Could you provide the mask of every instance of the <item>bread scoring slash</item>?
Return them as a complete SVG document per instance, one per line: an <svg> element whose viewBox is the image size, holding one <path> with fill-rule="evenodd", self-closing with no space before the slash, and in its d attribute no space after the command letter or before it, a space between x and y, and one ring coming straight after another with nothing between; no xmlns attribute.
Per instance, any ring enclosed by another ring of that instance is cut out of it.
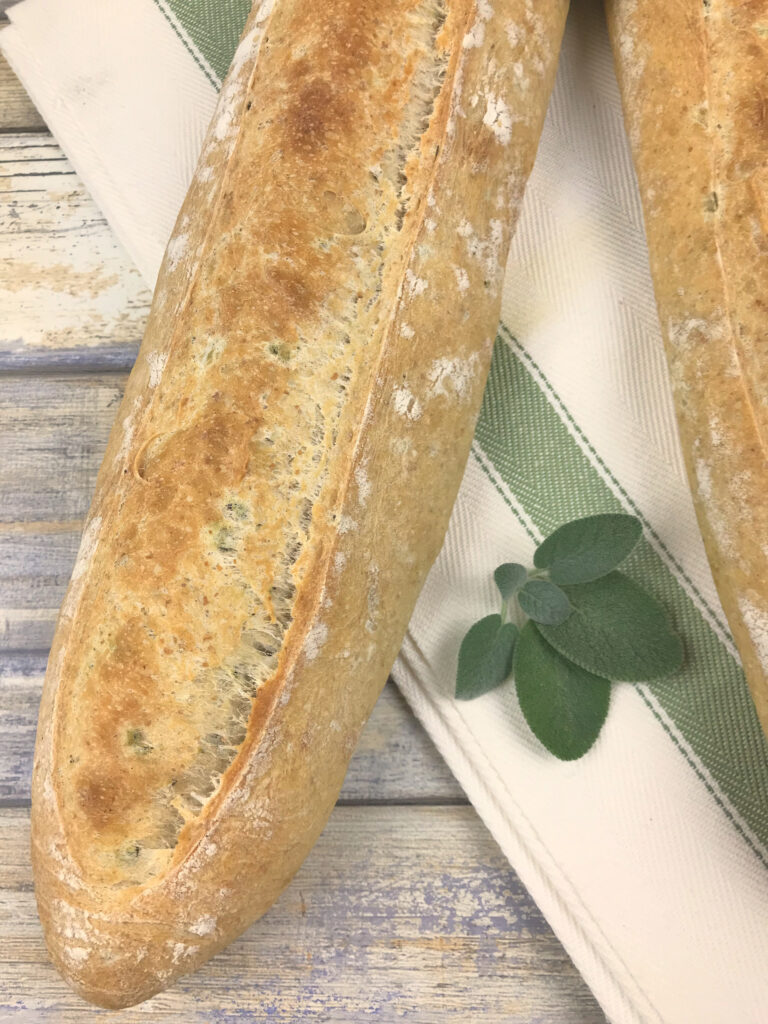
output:
<svg viewBox="0 0 768 1024"><path fill-rule="evenodd" d="M146 334L110 439L73 577L59 618L41 705L33 785L32 838L37 900L51 956L66 979L85 999L118 1008L147 998L205 961L267 910L298 868L328 819L359 733L385 682L425 575L439 550L468 452L496 332L506 253L551 90L567 5L561 0L352 0L265 0L252 10L165 258Z"/></svg>

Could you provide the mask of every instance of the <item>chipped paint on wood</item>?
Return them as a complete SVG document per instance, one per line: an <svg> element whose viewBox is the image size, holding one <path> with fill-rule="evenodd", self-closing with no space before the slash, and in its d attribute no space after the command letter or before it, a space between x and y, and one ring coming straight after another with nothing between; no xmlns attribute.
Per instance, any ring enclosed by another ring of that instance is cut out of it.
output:
<svg viewBox="0 0 768 1024"><path fill-rule="evenodd" d="M0 305L4 313L0 329L0 353L45 349L76 349L104 345L136 344L142 335L151 295L57 144L47 134L0 135Z"/></svg>
<svg viewBox="0 0 768 1024"><path fill-rule="evenodd" d="M270 912L242 937L194 974L140 1007L118 1014L121 1024L151 1020L189 1024L261 1020L284 1024L305 1020L357 1024L370 1016L379 1021L480 1021L502 1024L604 1024L605 1018L533 902L471 807L338 807L321 838L293 882ZM75 1024L96 1013L71 993L48 962L35 910L28 861L28 812L16 809L0 812L0 879L5 913L0 918L0 946L4 951L0 1019Z"/></svg>

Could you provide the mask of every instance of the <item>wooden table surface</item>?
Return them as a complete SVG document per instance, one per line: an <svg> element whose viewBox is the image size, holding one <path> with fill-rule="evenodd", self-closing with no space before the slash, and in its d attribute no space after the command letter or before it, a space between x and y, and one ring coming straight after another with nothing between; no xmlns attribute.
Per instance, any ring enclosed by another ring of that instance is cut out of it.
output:
<svg viewBox="0 0 768 1024"><path fill-rule="evenodd" d="M482 1021L527 1024L597 1024L606 1020L564 951L395 688L388 684L361 739L331 823L292 885L266 917L200 971L139 1008L110 1016L119 1021L339 1021ZM142 331L151 296L21 87L0 57L0 921L0 1021L81 1022L100 1015L69 992L48 961L35 911L28 854L29 788L37 705L56 613L69 576L101 456Z"/></svg>

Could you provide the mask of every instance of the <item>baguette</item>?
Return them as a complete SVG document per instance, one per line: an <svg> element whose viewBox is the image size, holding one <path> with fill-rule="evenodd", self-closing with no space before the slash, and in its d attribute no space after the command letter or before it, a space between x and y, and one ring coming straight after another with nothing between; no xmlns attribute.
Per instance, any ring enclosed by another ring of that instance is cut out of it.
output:
<svg viewBox="0 0 768 1024"><path fill-rule="evenodd" d="M395 658L419 589L441 545L473 433L496 331L506 253L552 86L568 0L330 0L263 0L251 13L163 263L147 331L109 442L70 586L59 617L41 704L33 783L32 846L37 901L51 956L66 980L86 999L114 1009L142 1001L207 960L266 911L296 871L328 819L356 742Z"/></svg>
<svg viewBox="0 0 768 1024"><path fill-rule="evenodd" d="M768 2L735 0L607 0L607 13L629 135L642 197L652 272L688 475L714 579L741 658L763 730L768 731L768 331Z"/></svg>

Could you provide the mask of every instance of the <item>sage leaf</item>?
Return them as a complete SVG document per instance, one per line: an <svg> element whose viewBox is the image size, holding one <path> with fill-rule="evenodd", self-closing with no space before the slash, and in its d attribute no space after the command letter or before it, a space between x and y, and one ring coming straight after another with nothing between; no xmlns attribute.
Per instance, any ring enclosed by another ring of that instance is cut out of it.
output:
<svg viewBox="0 0 768 1024"><path fill-rule="evenodd" d="M541 634L561 654L588 671L614 680L643 681L671 674L680 668L683 658L682 640L672 629L663 606L623 573L615 571L595 581L564 587L573 609L571 615L559 625L537 624Z"/></svg>
<svg viewBox="0 0 768 1024"><path fill-rule="evenodd" d="M617 567L631 552L642 535L642 525L636 517L623 514L601 514L587 517L564 524L542 542L534 554L534 564L537 568L548 569L551 581L563 585L589 582L604 576Z"/></svg>
<svg viewBox="0 0 768 1024"><path fill-rule="evenodd" d="M511 674L514 649L518 634L518 628L512 623L503 623L499 613L482 618L469 629L462 642L459 653L455 695L459 700L471 700L492 690L503 683Z"/></svg>
<svg viewBox="0 0 768 1024"><path fill-rule="evenodd" d="M563 657L549 645L530 620L522 628L514 656L514 671L516 691L522 712L531 730L547 750L564 762L581 758L593 745L606 719L610 698L610 681L586 671Z"/></svg>
<svg viewBox="0 0 768 1024"><path fill-rule="evenodd" d="M527 582L518 594L518 600L521 608L530 618L539 623L544 624L556 625L565 621L570 614L571 610L569 599L561 588L547 580L533 579Z"/></svg>
<svg viewBox="0 0 768 1024"><path fill-rule="evenodd" d="M494 579L503 599L507 601L516 594L519 589L524 585L528 577L528 573L525 567L518 563L506 563L497 567L494 573Z"/></svg>

